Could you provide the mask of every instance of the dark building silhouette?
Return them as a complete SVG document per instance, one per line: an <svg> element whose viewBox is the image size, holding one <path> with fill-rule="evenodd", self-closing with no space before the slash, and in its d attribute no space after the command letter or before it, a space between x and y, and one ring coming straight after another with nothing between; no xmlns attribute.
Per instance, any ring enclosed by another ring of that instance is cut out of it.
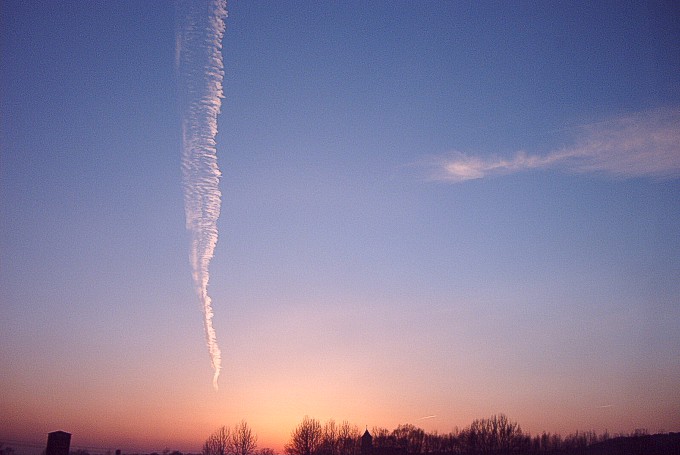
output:
<svg viewBox="0 0 680 455"><path fill-rule="evenodd" d="M382 446L375 447L373 444L373 438L370 434L367 429L361 438L361 455L407 455L406 448L402 447L380 447Z"/></svg>
<svg viewBox="0 0 680 455"><path fill-rule="evenodd" d="M366 430L362 437L361 438L361 455L372 455L373 451L373 446L372 437L368 431L367 428Z"/></svg>
<svg viewBox="0 0 680 455"><path fill-rule="evenodd" d="M71 434L63 431L57 431L48 433L48 437L46 450L45 455L69 455L70 444Z"/></svg>

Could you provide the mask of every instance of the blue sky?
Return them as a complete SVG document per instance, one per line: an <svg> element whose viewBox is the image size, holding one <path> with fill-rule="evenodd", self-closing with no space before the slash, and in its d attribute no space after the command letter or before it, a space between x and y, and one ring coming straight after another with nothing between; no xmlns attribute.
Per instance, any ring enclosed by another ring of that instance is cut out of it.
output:
<svg viewBox="0 0 680 455"><path fill-rule="evenodd" d="M12 417L7 432L25 438L66 424L106 441L126 434L132 447L149 440L143 424L192 447L217 425L246 418L275 447L304 415L390 427L432 414L422 425L442 431L503 411L531 431L679 429L680 397L674 383L680 374L678 322L680 318L680 131L680 18L672 2L573 4L569 2L229 2L223 53L225 71L217 150L221 171L222 211L210 285L223 364L220 393L210 389L210 364L204 345L200 309L192 287L180 170L181 139L175 67L176 17L169 2L6 2L2 4L0 104L0 301L0 358L6 366L0 409ZM186 434L172 430L151 409L169 416L187 415ZM81 417L104 409L112 416L99 427ZM145 410L137 420L125 420L134 402Z"/></svg>

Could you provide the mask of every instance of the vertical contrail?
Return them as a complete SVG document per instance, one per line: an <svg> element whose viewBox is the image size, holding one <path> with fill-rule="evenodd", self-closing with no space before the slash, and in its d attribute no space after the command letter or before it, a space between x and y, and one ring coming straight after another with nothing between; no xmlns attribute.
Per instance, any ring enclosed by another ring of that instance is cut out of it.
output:
<svg viewBox="0 0 680 455"><path fill-rule="evenodd" d="M213 313L210 297L208 293L209 267L218 238L217 220L220 214L221 194L219 188L220 172L217 161L215 137L218 131L217 118L221 107L223 74L222 41L225 28L226 0L177 0L177 12L176 63L178 72L182 133L182 178L187 229L191 236L191 248L190 257L195 287L202 306L206 340L214 372L213 385L217 391L221 364L221 355L212 323Z"/></svg>

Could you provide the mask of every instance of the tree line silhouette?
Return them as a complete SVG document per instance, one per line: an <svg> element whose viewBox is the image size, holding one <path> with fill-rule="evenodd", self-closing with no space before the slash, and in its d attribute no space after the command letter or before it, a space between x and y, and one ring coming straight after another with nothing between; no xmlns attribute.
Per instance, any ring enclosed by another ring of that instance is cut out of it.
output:
<svg viewBox="0 0 680 455"><path fill-rule="evenodd" d="M646 455L680 455L680 433L665 433L650 435L646 430L638 429L631 433L610 435L607 431L600 434L590 431L572 433L563 438L560 434L544 432L535 436L523 431L518 423L513 421L503 414L475 420L469 426L446 433L428 432L412 424L402 424L391 430L381 427L375 427L362 433L358 426L345 421L339 424L331 419L324 423L306 416L291 433L284 449L285 455L509 455L611 455L615 454ZM244 420L232 427L222 426L211 433L203 444L201 455L275 455L274 449L257 447L257 436ZM68 455L113 455L111 450L90 450L72 447ZM21 455L6 441L0 441L0 455ZM165 449L162 455L192 455ZM35 447L39 446L12 441L20 446ZM154 452L148 455L161 455Z"/></svg>
<svg viewBox="0 0 680 455"><path fill-rule="evenodd" d="M612 454L632 454L643 455L680 454L680 433L649 435L646 430L638 430L626 435L597 434L593 431L577 432L564 437L559 434L545 432L534 436L522 430L519 424L503 414L484 419L477 419L461 430L455 429L450 433L427 432L412 424L399 425L391 431L381 427L374 427L362 434L357 426L346 421L338 424L332 419L324 423L306 416L292 432L284 450L286 455L433 455L524 454L528 455L571 454L605 455ZM257 450L257 438L248 427L247 422L243 421L231 431L226 427L222 427L212 434L204 445L202 455L273 455L273 451L268 448ZM215 444L215 440L223 440L223 444Z"/></svg>

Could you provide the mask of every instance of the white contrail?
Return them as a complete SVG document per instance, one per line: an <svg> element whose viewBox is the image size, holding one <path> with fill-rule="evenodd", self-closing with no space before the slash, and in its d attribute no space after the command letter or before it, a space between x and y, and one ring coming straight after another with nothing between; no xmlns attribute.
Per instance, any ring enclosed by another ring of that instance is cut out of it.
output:
<svg viewBox="0 0 680 455"><path fill-rule="evenodd" d="M223 78L222 40L225 30L226 0L177 0L178 21L176 45L176 63L178 71L182 129L182 172L186 220L186 227L191 236L191 248L190 257L195 287L202 306L206 340L214 372L213 385L217 391L221 364L221 354L212 323L213 313L211 299L208 293L209 267L218 238L217 221L220 215L221 195L219 184L221 173L218 166L216 150L217 120L223 96L222 84Z"/></svg>

